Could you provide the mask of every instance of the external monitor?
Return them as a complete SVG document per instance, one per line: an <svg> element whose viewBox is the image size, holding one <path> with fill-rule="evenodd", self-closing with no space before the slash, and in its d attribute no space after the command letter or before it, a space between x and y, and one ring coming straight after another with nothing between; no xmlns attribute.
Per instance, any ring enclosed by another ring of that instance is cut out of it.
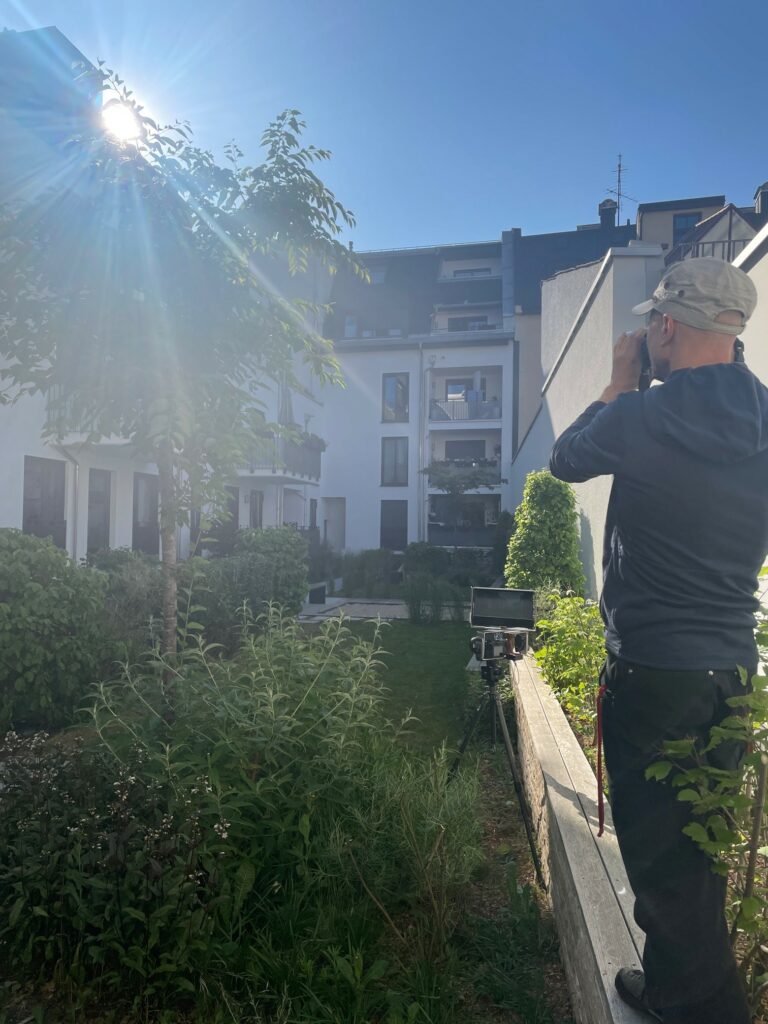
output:
<svg viewBox="0 0 768 1024"><path fill-rule="evenodd" d="M530 590L498 588L488 588L472 587L470 622L473 626L496 628L505 628L534 629L534 613L533 609L534 591Z"/></svg>

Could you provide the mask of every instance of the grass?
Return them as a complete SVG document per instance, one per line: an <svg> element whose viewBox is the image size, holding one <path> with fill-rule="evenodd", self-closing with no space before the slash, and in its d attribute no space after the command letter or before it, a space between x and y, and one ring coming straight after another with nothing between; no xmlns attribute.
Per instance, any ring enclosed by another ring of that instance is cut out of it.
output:
<svg viewBox="0 0 768 1024"><path fill-rule="evenodd" d="M406 734L407 741L414 749L427 752L445 741L449 747L457 746L462 734L471 685L466 666L470 658L469 640L473 630L467 625L448 622L431 625L415 625L402 621L392 621L383 628L380 642L385 652L380 656L384 664L384 680L390 692L388 716L397 723L410 711L416 719L409 724ZM368 639L373 636L374 626L371 622L355 622L348 625L355 633Z"/></svg>
<svg viewBox="0 0 768 1024"><path fill-rule="evenodd" d="M463 921L453 941L462 991L457 1018L465 1024L572 1024L566 984L558 954L558 946L550 910L542 893L536 887L523 822L500 748L480 753L481 791L479 814L483 825L486 865L466 891ZM394 620L381 633L383 677L390 692L388 715L397 722L410 710L417 719L409 725L405 739L416 751L427 752L443 743L456 748L463 732L466 717L482 685L478 676L465 670L470 657L469 639L474 631L467 625L446 622L438 625L416 625ZM370 639L374 629L373 623L354 622L349 627L358 634Z"/></svg>

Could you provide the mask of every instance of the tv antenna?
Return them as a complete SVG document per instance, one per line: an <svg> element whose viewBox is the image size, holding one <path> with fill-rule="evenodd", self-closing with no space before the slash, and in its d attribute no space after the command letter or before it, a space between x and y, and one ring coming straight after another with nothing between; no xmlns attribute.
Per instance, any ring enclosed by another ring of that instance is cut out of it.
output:
<svg viewBox="0 0 768 1024"><path fill-rule="evenodd" d="M617 200L617 225L621 225L621 211L622 199L627 199L633 202L638 202L634 198L625 193L622 188L622 181L627 169L622 162L622 154L618 153L618 161L616 169L616 189L607 189L608 193L615 196Z"/></svg>

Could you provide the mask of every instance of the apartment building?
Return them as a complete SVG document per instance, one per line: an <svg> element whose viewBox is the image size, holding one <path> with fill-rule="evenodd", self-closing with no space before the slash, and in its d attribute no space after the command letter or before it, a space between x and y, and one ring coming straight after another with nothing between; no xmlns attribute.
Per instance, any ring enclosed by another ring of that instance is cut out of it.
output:
<svg viewBox="0 0 768 1024"><path fill-rule="evenodd" d="M526 236L516 228L491 241L360 253L370 276L367 283L349 274L339 274L331 293L332 311L325 323L325 335L332 339L346 380L345 390L326 395L322 434L329 444L322 481L318 524L324 538L336 547L356 550L380 546L400 550L414 540L449 546L490 546L501 509L510 507L509 469L521 431L534 416L541 383L540 341L541 279L562 268L593 260L610 246L625 244L635 235L634 225L615 225L615 202L601 203L599 222L572 231ZM459 499L436 486L429 467L471 477L481 468L484 486L469 488Z"/></svg>

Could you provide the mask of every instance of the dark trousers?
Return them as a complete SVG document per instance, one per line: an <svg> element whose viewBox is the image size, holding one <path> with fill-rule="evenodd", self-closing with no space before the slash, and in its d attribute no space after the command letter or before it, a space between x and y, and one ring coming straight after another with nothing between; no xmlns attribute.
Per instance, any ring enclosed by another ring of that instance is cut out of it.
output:
<svg viewBox="0 0 768 1024"><path fill-rule="evenodd" d="M727 698L746 692L737 671L675 671L654 669L631 664L608 654L601 678L606 687L603 703L603 735L613 820L627 873L636 898L634 919L647 936L643 960L649 1004L663 1012L664 1021L703 1024L749 1024L750 1018L732 953L725 916L726 879L712 871L712 862L681 829L690 821L690 804L676 800L677 790L668 783L645 779L645 768L662 757L664 741L695 736L702 752L711 727L735 712L726 704ZM742 744L728 743L698 757L720 768L736 768L745 754Z"/></svg>

